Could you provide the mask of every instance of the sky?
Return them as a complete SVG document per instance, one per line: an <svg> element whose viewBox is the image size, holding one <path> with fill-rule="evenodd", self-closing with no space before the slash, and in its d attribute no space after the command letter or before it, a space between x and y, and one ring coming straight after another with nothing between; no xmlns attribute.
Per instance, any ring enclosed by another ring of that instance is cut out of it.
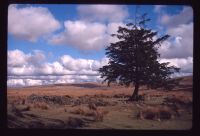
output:
<svg viewBox="0 0 200 136"><path fill-rule="evenodd" d="M123 26L127 23L135 20L135 5L99 5L57 4L11 4L8 8L8 50L7 54L8 64L7 63L8 71L7 85L10 87L41 85L63 83L92 82L101 82L102 80L98 72L99 68L107 64L109 59L105 56L105 47L118 40L110 35L117 33L118 27ZM162 57L158 58L160 62L170 62L170 65L174 65L181 68L180 74L174 74L177 76L192 75L193 71L193 10L191 7L182 5L140 5L138 8L138 14L148 13L148 17L152 20L146 25L146 27L158 32L158 36L169 34L170 38L163 42L158 51Z"/></svg>

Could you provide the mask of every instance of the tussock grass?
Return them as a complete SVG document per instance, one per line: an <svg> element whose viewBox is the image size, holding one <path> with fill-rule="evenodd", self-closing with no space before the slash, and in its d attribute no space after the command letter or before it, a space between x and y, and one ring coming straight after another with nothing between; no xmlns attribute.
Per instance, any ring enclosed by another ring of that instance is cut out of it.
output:
<svg viewBox="0 0 200 136"><path fill-rule="evenodd" d="M163 120L167 120L172 119L177 115L176 112L177 111L171 110L173 109L167 106L149 106L140 110L137 116L140 119L157 120L159 121Z"/></svg>
<svg viewBox="0 0 200 136"><path fill-rule="evenodd" d="M172 103L175 104L188 105L192 105L192 98L191 97L187 97L182 95L174 95L174 96L170 98L166 98L166 102Z"/></svg>
<svg viewBox="0 0 200 136"><path fill-rule="evenodd" d="M33 108L37 108L45 110L48 110L50 108L49 105L45 104L47 103L41 102L37 102L39 103L34 103L33 106Z"/></svg>
<svg viewBox="0 0 200 136"><path fill-rule="evenodd" d="M82 115L85 115L85 110L84 109L79 107L80 108L76 108L70 112L70 113Z"/></svg>
<svg viewBox="0 0 200 136"><path fill-rule="evenodd" d="M92 109L88 107L77 107L79 108L74 108L74 110L73 110L69 113L76 114L88 117L92 117L94 121L103 121L104 115L108 114L109 112L108 110L104 110L99 108L93 109Z"/></svg>
<svg viewBox="0 0 200 136"><path fill-rule="evenodd" d="M104 118L104 114L102 110L97 110L93 113L95 113L94 116L94 121L101 121L102 122Z"/></svg>
<svg viewBox="0 0 200 136"><path fill-rule="evenodd" d="M89 109L92 110L97 110L97 107L95 103L91 103L91 101L88 105Z"/></svg>

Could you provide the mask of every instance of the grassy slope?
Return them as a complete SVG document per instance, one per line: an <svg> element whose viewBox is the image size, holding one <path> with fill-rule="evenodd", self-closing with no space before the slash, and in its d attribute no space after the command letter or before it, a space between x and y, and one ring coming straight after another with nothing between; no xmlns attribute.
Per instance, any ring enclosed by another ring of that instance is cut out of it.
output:
<svg viewBox="0 0 200 136"><path fill-rule="evenodd" d="M120 86L116 86L106 87L106 85L99 84L93 83L89 83L85 84L75 84L57 85L43 86L29 87L17 89L8 89L8 113L10 122L9 127L30 127L29 124L32 124L31 128L35 126L45 128L63 128L67 124L69 124L69 117L78 118L82 119L84 125L77 128L104 128L127 129L190 129L192 125L192 116L191 111L184 111L180 117L173 119L159 122L154 120L145 120L137 119L136 116L139 110L135 105L135 103L125 103L124 101L120 101L119 102L120 98L113 98L113 96L121 94L122 96L131 95L134 88L125 88ZM78 105L73 107L70 105L48 105L48 109L35 107L29 103L21 104L15 104L14 101L19 102L23 99L27 99L31 94L51 96L57 95L58 96L63 96L67 95L76 98L80 96L90 95L91 97L95 95L100 95L103 97L100 99L105 99L109 102L115 101L117 104L112 106L108 105L103 107L101 106L98 108L104 111L108 111L108 114L104 115L103 121L94 121L94 116L86 116L72 113L73 110L77 108L87 108L87 104ZM177 87L175 91L169 92L154 90L147 90L143 87L140 91L140 94L145 94L149 97L143 102L147 105L160 105L165 97L178 97L186 99L192 99L192 77L184 77L184 80L182 80L180 86ZM12 102L17 108L23 107L30 106L30 110L22 112L24 117L21 117L13 113L11 106ZM102 98L108 96L111 98Z"/></svg>

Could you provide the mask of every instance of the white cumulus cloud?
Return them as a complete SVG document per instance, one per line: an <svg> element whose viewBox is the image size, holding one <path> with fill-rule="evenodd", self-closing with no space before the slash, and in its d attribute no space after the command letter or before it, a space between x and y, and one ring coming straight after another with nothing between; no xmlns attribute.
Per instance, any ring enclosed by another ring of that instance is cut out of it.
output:
<svg viewBox="0 0 200 136"><path fill-rule="evenodd" d="M161 17L160 22L162 24L168 27L176 27L181 24L186 24L192 21L193 19L193 11L192 7L188 6L184 6L183 10L178 14L173 15L165 14Z"/></svg>
<svg viewBox="0 0 200 136"><path fill-rule="evenodd" d="M174 37L173 39L168 41L164 42L163 47L160 48L161 56L161 57L172 58L179 58L192 57L193 55L193 23L191 23L187 25L185 24L179 25L179 26L175 28L171 28L167 30L168 34L172 36L170 37Z"/></svg>
<svg viewBox="0 0 200 136"><path fill-rule="evenodd" d="M108 63L108 58L105 57L99 60L86 59L78 58L74 58L68 55L64 55L58 58L58 60L51 63L47 61L44 52L37 50L27 54L20 50L15 49L17 50L9 50L8 53L8 78L7 82L8 86L23 86L42 85L47 84L64 83L83 82L83 81L87 82L91 82L100 81L98 70L99 68Z"/></svg>
<svg viewBox="0 0 200 136"><path fill-rule="evenodd" d="M193 20L192 22L193 16L193 11L191 7L185 6L184 6L183 10L178 13L174 15L170 15L164 14L161 18L161 23L165 28L166 26L166 34L170 34L170 38L166 41L162 43L164 44L160 47L159 52L160 53L162 58L183 58L192 57L193 55Z"/></svg>
<svg viewBox="0 0 200 136"><path fill-rule="evenodd" d="M62 44L74 47L75 48L84 51L96 50L96 51L101 49L105 46L106 36L105 37L106 31L106 27L104 24L98 23L93 23L81 21L82 20L76 21L69 21L69 20L64 22L65 30L65 31L57 35L55 35L48 41L52 44Z"/></svg>
<svg viewBox="0 0 200 136"><path fill-rule="evenodd" d="M160 62L170 62L169 66L172 66L173 65L177 67L181 68L180 71L182 73L190 73L190 75L193 71L193 59L192 57L188 57L186 58L174 58L168 59L164 58L160 59Z"/></svg>
<svg viewBox="0 0 200 136"><path fill-rule="evenodd" d="M61 27L60 23L58 22L47 8L41 7L34 7L30 6L21 8L18 7L18 5L10 4L8 10L8 32L14 36L18 38L19 38L35 42L39 37L48 35L55 31Z"/></svg>
<svg viewBox="0 0 200 136"><path fill-rule="evenodd" d="M129 15L127 7L123 5L103 5L98 4L94 5L82 5L78 6L77 11L78 9L78 14L79 14L82 20L95 21L103 21L118 22L124 20Z"/></svg>
<svg viewBox="0 0 200 136"><path fill-rule="evenodd" d="M92 22L86 22L82 20L74 21L69 21L69 20L64 22L65 28L64 32L62 32L58 34L53 36L48 42L54 45L64 45L73 47L80 51L86 52L91 51L98 51L104 48L113 42L117 42L119 40L115 37L111 37L111 34L116 34L119 26L125 27L125 24L122 22L111 22L106 25L102 23Z"/></svg>

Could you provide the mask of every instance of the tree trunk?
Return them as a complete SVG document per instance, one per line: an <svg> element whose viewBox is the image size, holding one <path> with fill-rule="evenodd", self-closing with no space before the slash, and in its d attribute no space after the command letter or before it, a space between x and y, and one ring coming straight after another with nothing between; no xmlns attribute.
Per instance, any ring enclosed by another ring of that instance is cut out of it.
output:
<svg viewBox="0 0 200 136"><path fill-rule="evenodd" d="M138 95L139 87L139 83L137 83L136 82L134 91L130 99L132 101L137 101L138 99Z"/></svg>

